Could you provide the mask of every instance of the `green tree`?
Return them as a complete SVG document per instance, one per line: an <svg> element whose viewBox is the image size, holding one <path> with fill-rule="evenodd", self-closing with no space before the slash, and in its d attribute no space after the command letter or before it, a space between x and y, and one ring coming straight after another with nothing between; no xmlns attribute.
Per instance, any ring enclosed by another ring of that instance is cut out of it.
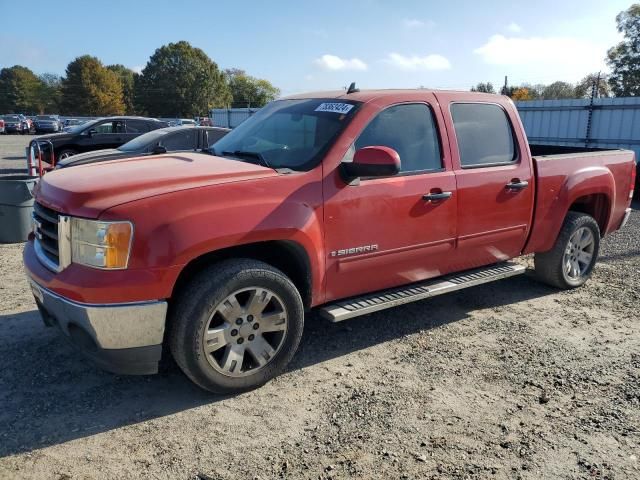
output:
<svg viewBox="0 0 640 480"><path fill-rule="evenodd" d="M135 78L137 74L132 70L120 64L108 65L106 68L115 73L119 78L122 86L123 100L125 107L125 112L130 115L135 114L134 95Z"/></svg>
<svg viewBox="0 0 640 480"><path fill-rule="evenodd" d="M240 107L261 107L274 100L280 95L280 90L265 79L260 79L247 75L245 71L238 69L227 69L225 73L232 98L233 106Z"/></svg>
<svg viewBox="0 0 640 480"><path fill-rule="evenodd" d="M472 87L470 91L475 92L479 92L486 93L495 94L496 92L492 83L490 82L485 83L479 82L476 86Z"/></svg>
<svg viewBox="0 0 640 480"><path fill-rule="evenodd" d="M225 106L230 102L231 96L224 75L213 61L201 49L192 47L186 40L160 47L152 55L135 85L136 91L136 101L140 109L151 115L163 117L175 116L188 117L205 114L212 108Z"/></svg>
<svg viewBox="0 0 640 480"><path fill-rule="evenodd" d="M634 4L628 9L618 14L616 18L617 30L625 36L622 41L610 49L607 54L607 62L611 69L611 74L609 78L609 83L613 92L617 96L635 96L640 94L640 4Z"/></svg>
<svg viewBox="0 0 640 480"><path fill-rule="evenodd" d="M16 65L9 68L3 68L0 72L0 112L15 113L32 113L38 110L37 101L41 83L37 76L29 69L22 66Z"/></svg>
<svg viewBox="0 0 640 480"><path fill-rule="evenodd" d="M611 90L609 84L607 74L591 73L586 76L575 85L574 96L577 98L590 98L592 93L593 87L598 82L598 86L596 94L600 97L611 97Z"/></svg>
<svg viewBox="0 0 640 480"><path fill-rule="evenodd" d="M125 106L123 101L122 84L117 74L103 66L97 58L86 55L77 58L68 64L66 71L66 76L62 82L61 109L63 114L99 116L106 115L116 115L125 113Z"/></svg>
<svg viewBox="0 0 640 480"><path fill-rule="evenodd" d="M39 114L48 113L54 113L59 111L61 96L61 88L62 80L60 76L50 73L44 73L39 76L40 83L37 95L37 111Z"/></svg>
<svg viewBox="0 0 640 480"><path fill-rule="evenodd" d="M542 97L545 99L560 99L575 98L575 90L574 86L566 82L560 81L556 81L546 86L542 92Z"/></svg>

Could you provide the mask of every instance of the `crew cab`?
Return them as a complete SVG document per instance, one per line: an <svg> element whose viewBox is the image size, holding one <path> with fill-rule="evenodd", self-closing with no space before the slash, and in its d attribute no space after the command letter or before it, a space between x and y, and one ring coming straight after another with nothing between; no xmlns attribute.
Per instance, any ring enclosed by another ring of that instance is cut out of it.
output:
<svg viewBox="0 0 640 480"><path fill-rule="evenodd" d="M86 122L71 128L65 132L39 136L30 142L26 150L28 169L31 174L35 174L34 170L38 160L36 156L40 155L49 165L53 165L57 162L78 153L110 148L116 148L144 133L157 129L166 127L167 123L152 118L138 117L125 117L101 118Z"/></svg>
<svg viewBox="0 0 640 480"><path fill-rule="evenodd" d="M349 90L293 96L270 103L210 147L207 153L166 154L117 160L52 171L36 186L34 230L24 250L24 262L38 307L46 324L59 327L65 336L105 368L118 373L155 374L165 346L187 376L202 388L215 392L240 392L263 384L285 369L300 343L306 312L312 309L333 322L523 273L526 268L512 258L535 253L535 272L542 281L559 288L576 288L588 280L596 263L601 237L623 227L629 216L635 176L634 155L632 151L572 149L529 145L514 105L507 97L480 93L415 90L358 91L352 86Z"/></svg>

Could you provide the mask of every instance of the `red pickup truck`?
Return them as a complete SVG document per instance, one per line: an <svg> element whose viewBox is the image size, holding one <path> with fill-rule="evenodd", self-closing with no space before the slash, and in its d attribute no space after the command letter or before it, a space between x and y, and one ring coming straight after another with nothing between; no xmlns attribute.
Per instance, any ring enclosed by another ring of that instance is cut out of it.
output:
<svg viewBox="0 0 640 480"><path fill-rule="evenodd" d="M601 237L622 227L628 218L635 177L634 153L622 150L595 150L529 145L515 107L508 98L489 94L420 90L350 91L293 96L269 104L203 153L180 153L117 160L55 171L45 176L37 186L33 233L24 250L24 262L38 306L47 325L59 327L67 338L109 371L136 374L155 374L164 349L196 384L213 392L235 392L257 387L282 372L292 358L302 337L305 312L315 308L323 318L337 321L522 273L525 267L508 260L535 252L535 270L542 281L559 288L578 287L588 279L597 260Z"/></svg>

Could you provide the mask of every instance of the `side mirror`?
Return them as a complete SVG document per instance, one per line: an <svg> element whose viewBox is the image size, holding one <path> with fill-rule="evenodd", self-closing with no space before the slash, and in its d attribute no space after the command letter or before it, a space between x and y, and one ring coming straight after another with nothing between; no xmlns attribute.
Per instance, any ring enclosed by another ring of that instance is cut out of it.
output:
<svg viewBox="0 0 640 480"><path fill-rule="evenodd" d="M159 145L157 145L153 148L152 153L155 154L163 154L167 153L167 150L165 146Z"/></svg>
<svg viewBox="0 0 640 480"><path fill-rule="evenodd" d="M352 162L344 162L341 164L343 174L349 182L362 177L379 177L392 176L399 173L401 165L399 154L394 149L384 146L368 146L360 149L356 151Z"/></svg>
<svg viewBox="0 0 640 480"><path fill-rule="evenodd" d="M95 129L89 129L87 133L89 137L91 137L96 134L97 134L97 130Z"/></svg>

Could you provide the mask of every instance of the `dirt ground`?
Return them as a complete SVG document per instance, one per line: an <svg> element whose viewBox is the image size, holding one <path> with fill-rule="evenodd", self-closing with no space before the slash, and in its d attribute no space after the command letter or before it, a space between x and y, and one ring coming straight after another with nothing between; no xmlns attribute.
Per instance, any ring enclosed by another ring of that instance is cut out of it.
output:
<svg viewBox="0 0 640 480"><path fill-rule="evenodd" d="M640 206L637 202L628 228L604 239L600 262L589 284L574 291L556 291L524 275L333 325L310 314L301 348L287 373L254 392L228 397L212 396L193 386L178 370L150 377L124 377L102 372L67 345L54 330L45 328L38 316L21 265L22 245L0 245L0 478L69 479L134 478L184 479L477 478L513 479L640 478L640 430ZM25 137L0 137L0 168L22 168Z"/></svg>

